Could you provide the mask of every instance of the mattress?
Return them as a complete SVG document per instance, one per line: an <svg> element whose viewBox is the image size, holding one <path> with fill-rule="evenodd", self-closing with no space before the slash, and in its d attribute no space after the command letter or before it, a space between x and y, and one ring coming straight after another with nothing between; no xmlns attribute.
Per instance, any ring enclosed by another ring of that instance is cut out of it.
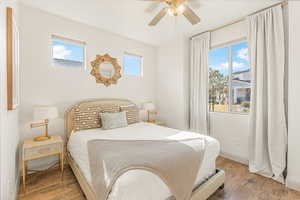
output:
<svg viewBox="0 0 300 200"><path fill-rule="evenodd" d="M106 139L129 140L159 140L166 139L177 140L199 137L198 133L188 132L155 125L153 124L141 122L129 125L128 127L109 130L96 129L92 129L80 131L77 132L70 137L68 143L68 150L75 161L81 170L87 181L91 186L91 174L89 164L87 142L94 139ZM120 176L114 185L112 190L109 196L109 200L164 200L171 196L171 194L168 188L159 177L152 173L144 170L131 170ZM202 164L199 170L195 184L195 187L199 185L216 172L215 161L220 151L220 144L215 138L200 134L200 136L204 138L206 142L206 147Z"/></svg>

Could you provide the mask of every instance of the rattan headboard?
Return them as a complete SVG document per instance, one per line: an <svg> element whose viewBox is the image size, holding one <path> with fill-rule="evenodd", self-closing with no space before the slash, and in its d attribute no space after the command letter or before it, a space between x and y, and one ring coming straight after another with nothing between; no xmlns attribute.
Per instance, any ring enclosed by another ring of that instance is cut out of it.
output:
<svg viewBox="0 0 300 200"><path fill-rule="evenodd" d="M138 111L138 108L136 104L129 100L123 99L94 99L82 101L73 105L68 109L66 110L65 115L65 129L66 139L68 140L71 134L79 130L97 128L101 127L99 112L119 112L122 108L131 107ZM138 112L132 112L135 114L127 115L127 119L130 118L139 118Z"/></svg>

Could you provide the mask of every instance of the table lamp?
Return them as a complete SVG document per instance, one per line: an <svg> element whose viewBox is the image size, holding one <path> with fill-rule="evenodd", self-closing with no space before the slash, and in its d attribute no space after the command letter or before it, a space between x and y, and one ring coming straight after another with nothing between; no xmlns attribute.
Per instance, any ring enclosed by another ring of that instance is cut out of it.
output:
<svg viewBox="0 0 300 200"><path fill-rule="evenodd" d="M158 113L154 110L156 109L155 104L151 102L148 102L143 104L143 109L147 111L147 122L152 122L152 123L156 121L154 120L150 120L150 115L154 115Z"/></svg>
<svg viewBox="0 0 300 200"><path fill-rule="evenodd" d="M52 106L35 106L33 110L33 117L35 121L42 121L44 122L37 123L33 123L31 124L31 128L33 128L45 126L45 135L43 136L39 136L34 138L34 141L42 141L47 140L51 138L48 134L48 127L49 121L50 119L54 119L58 117L58 112L56 107Z"/></svg>

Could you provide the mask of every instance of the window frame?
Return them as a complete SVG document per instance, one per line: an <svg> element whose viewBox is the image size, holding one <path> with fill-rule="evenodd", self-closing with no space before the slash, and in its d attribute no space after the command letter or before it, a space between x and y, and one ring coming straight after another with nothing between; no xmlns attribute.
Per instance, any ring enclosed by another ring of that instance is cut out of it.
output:
<svg viewBox="0 0 300 200"><path fill-rule="evenodd" d="M229 101L228 106L228 110L227 112L215 111L210 111L209 109L209 113L214 113L231 114L244 115L248 115L251 113L249 112L240 112L232 111L232 73L233 69L232 52L232 46L233 46L240 43L247 42L248 44L248 51L249 49L249 45L248 41L246 37L244 37L239 39L227 42L217 45L210 47L209 51L219 48L223 48L227 47L228 49L228 71L229 75L228 82L229 80L228 87L228 95ZM251 71L251 67L250 62L249 60L250 71ZM251 98L250 100L250 109L251 107ZM208 95L208 103L209 101L209 93ZM251 78L251 85L252 83L252 76ZM208 74L209 73L209 70L208 70ZM209 68L209 66L207 67ZM208 75L209 78L209 74ZM208 80L209 82L209 79Z"/></svg>
<svg viewBox="0 0 300 200"><path fill-rule="evenodd" d="M141 77L141 79L144 75L144 57L140 55L132 53L130 53L126 51L123 54L123 60L122 58L123 66L123 73L121 73L125 76L132 77ZM140 66L140 73L139 75L125 74L125 56L130 56L140 58L141 63Z"/></svg>
<svg viewBox="0 0 300 200"><path fill-rule="evenodd" d="M83 41L75 39L73 39L61 36L54 34L52 34L50 40L51 61L51 65L53 68L60 69L73 69L82 70L86 71L87 69L87 43ZM83 62L83 66L79 68L73 67L67 68L69 67L58 67L54 64L53 59L54 61L53 48L53 41L57 41L70 44L76 45L78 46L82 46L84 50L83 53L83 57L84 61Z"/></svg>

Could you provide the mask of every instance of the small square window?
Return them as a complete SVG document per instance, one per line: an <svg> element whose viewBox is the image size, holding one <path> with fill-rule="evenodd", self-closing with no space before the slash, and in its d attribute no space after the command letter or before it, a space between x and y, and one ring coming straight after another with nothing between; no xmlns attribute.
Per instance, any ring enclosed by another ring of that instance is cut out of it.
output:
<svg viewBox="0 0 300 200"><path fill-rule="evenodd" d="M86 45L84 42L68 39L61 37L56 36L52 36L52 54L53 64L55 67L74 68L85 68L85 55L86 57L85 51Z"/></svg>
<svg viewBox="0 0 300 200"><path fill-rule="evenodd" d="M123 65L124 75L141 76L142 76L142 56L132 55L134 54L125 53L124 56L123 61Z"/></svg>

